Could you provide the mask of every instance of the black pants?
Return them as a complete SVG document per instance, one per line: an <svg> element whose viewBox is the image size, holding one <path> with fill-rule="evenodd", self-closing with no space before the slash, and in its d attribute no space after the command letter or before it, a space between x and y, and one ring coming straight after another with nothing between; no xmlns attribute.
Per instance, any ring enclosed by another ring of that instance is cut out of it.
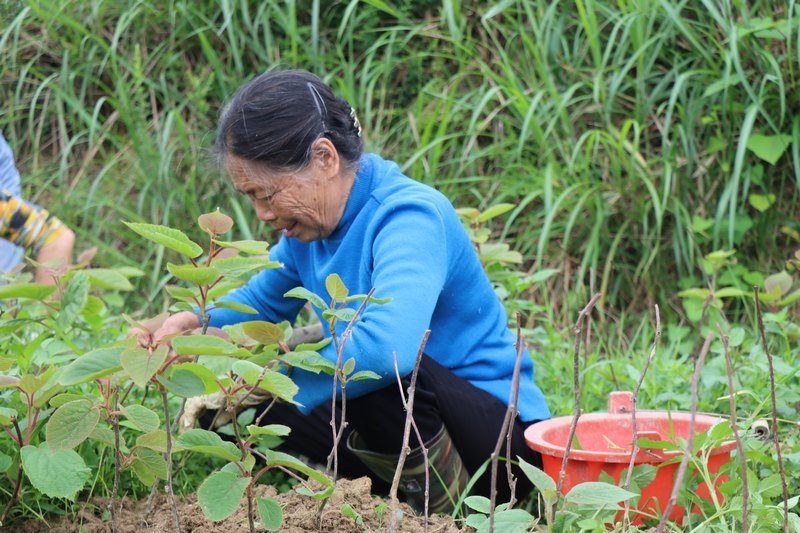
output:
<svg viewBox="0 0 800 533"><path fill-rule="evenodd" d="M417 378L413 417L425 443L436 435L444 424L471 477L489 459L497 443L507 406L495 397L454 374L428 356L423 356ZM398 454L401 448L406 413L402 405L399 389L396 382L384 388L346 402L347 427L338 448L338 474L349 479L366 475L373 479L373 489L377 492L388 492L388 484L377 479L358 458L348 451L345 444L350 431L357 430L372 452ZM282 447L301 454L318 463L325 464L332 448L333 438L331 427L331 403L324 404L307 415L302 415L292 404L276 403L262 420L262 424L284 424L292 429ZM541 469L541 457L525 444L523 431L530 423L523 423L518 419L513 423L511 450L512 460L518 456ZM501 461L498 466L498 503L508 502L510 494L507 479L505 463ZM527 497L533 486L518 467L514 466L518 500ZM486 471L475 484L472 493L488 496L490 492L491 468L487 467ZM410 445L412 449L419 446L412 427ZM505 457L507 448L504 440L500 456ZM410 380L410 375L403 380L406 391ZM341 416L340 406L337 406L337 419Z"/></svg>

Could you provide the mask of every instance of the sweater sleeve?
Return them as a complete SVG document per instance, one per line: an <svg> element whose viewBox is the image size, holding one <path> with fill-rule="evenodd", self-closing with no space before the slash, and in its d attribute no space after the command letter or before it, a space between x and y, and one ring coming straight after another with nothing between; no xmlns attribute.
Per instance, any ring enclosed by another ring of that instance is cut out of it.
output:
<svg viewBox="0 0 800 533"><path fill-rule="evenodd" d="M5 239L21 247L31 250L37 254L41 247L51 243L66 230L60 220L53 216L46 210L33 205L5 189L0 189L0 237Z"/></svg>
<svg viewBox="0 0 800 533"><path fill-rule="evenodd" d="M220 327L246 321L261 320L275 323L285 320L293 322L305 302L294 298L283 298L286 292L302 284L294 264L291 252L283 237L271 250L270 259L281 263L280 267L272 269L265 269L255 275L244 285L236 289L218 300L242 303L259 311L257 315L250 314L230 309L218 308L210 310L209 326Z"/></svg>
<svg viewBox="0 0 800 533"><path fill-rule="evenodd" d="M377 223L372 244L372 265L361 265L367 269L371 268L371 283L375 290L374 297L392 299L383 305L367 303L345 342L342 358L343 363L352 357L356 360L355 371L370 370L381 376L380 380L360 380L347 383L347 398L353 398L389 385L396 380L393 354L396 354L400 376L404 376L411 372L425 331L429 328L432 316L447 275L447 237L443 220L436 206L426 201L384 209L385 218ZM295 398L301 405L301 411L306 413L330 398L333 392L331 376L295 370L292 376L301 390ZM335 362L338 356L332 343L322 351L323 357ZM340 337L347 325L337 323L337 333ZM371 260L362 256L361 261Z"/></svg>

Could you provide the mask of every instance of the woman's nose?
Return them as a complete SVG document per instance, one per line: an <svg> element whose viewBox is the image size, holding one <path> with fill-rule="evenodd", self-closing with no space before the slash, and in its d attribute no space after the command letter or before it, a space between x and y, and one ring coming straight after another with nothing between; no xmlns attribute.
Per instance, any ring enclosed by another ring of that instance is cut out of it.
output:
<svg viewBox="0 0 800 533"><path fill-rule="evenodd" d="M263 201L255 201L254 205L257 217L261 220L266 222L270 222L276 219L276 217L268 203Z"/></svg>

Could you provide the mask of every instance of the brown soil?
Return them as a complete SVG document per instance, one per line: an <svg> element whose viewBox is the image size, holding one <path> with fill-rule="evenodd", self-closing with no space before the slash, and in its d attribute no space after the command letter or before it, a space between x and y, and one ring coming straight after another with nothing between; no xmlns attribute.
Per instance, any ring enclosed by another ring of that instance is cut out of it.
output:
<svg viewBox="0 0 800 533"><path fill-rule="evenodd" d="M367 477L354 480L339 480L335 491L325 508L319 522L319 502L292 491L277 496L274 487L261 485L254 490L255 496L271 496L276 498L283 508L284 520L280 532L293 533L303 533L313 531L334 531L338 533L388 531L389 507L380 499L370 495L371 482ZM107 500L94 499L87 503L77 517L70 519L61 518L50 521L31 521L9 524L7 531L23 533L55 532L60 533L103 533L112 531L111 522L100 519L106 509ZM165 495L159 494L155 499L152 513L146 517L146 501L123 500L119 514L120 530L125 533L143 532L150 533L175 531L170 503ZM178 500L178 509L181 531L187 533L248 532L248 526L245 500L232 516L220 523L206 520L194 495ZM425 519L418 516L405 504L399 504L397 531L412 532L425 531ZM454 533L460 531L453 519L443 516L429 517L427 531L431 533ZM340 509L347 503L361 518L361 523L344 515ZM257 532L266 530L259 528L256 515Z"/></svg>

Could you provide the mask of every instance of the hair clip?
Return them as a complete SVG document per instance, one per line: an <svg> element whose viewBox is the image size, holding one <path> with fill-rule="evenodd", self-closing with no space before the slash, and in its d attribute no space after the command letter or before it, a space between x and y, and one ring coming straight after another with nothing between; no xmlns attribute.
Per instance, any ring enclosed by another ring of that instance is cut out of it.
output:
<svg viewBox="0 0 800 533"><path fill-rule="evenodd" d="M326 122L327 112L327 107L325 103L317 89L311 82L307 82L307 85L311 93L312 97L321 119L323 130L327 130Z"/></svg>
<svg viewBox="0 0 800 533"><path fill-rule="evenodd" d="M353 121L353 125L357 130L357 134L359 138L361 137L362 133L362 129L359 121L356 114L355 110L354 110L351 105L350 110L350 116Z"/></svg>

